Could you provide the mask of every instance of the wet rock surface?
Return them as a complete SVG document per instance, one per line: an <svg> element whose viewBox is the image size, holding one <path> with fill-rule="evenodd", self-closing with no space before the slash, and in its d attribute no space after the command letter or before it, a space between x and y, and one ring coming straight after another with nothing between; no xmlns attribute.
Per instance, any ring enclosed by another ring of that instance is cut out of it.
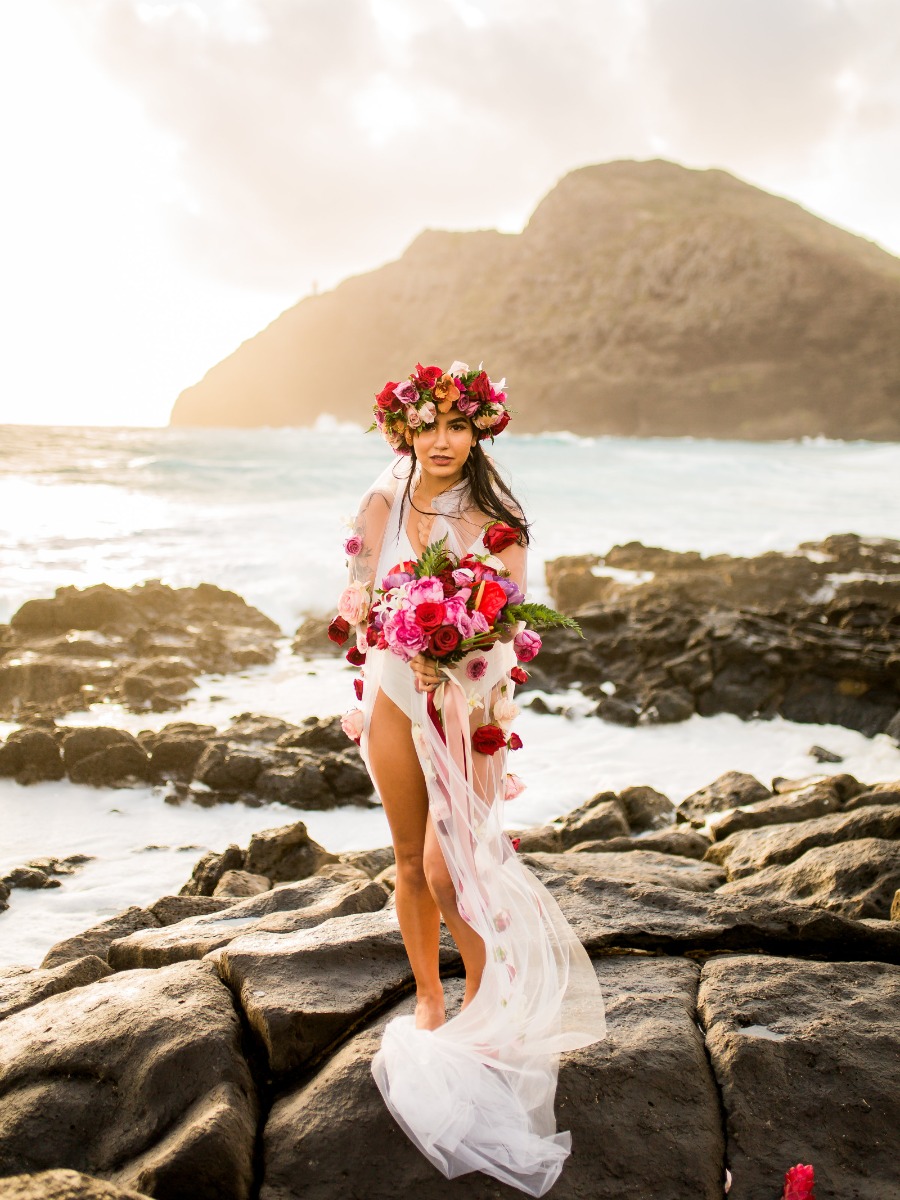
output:
<svg viewBox="0 0 900 1200"><path fill-rule="evenodd" d="M103 726L68 728L43 719L41 729L25 728L13 731L6 743L0 743L0 773L25 784L67 777L73 782L98 787L122 787L149 783L169 786L167 802L177 804L189 801L206 805L239 802L254 805L274 801L305 810L329 809L344 804L372 806L373 788L357 748L342 731L339 717L320 719L314 717L297 726L277 718L243 714L224 730L188 722L171 722L157 732L144 731L136 737L124 730Z"/></svg>
<svg viewBox="0 0 900 1200"><path fill-rule="evenodd" d="M896 1124L900 1076L896 1016L900 999L900 967L877 962L830 963L745 955L710 959L703 967L697 1003L711 1061L721 1090L728 1131L728 1163L734 1179L728 1200L751 1200L779 1194L786 1164L813 1163L817 1194L860 1200L883 1200L898 1195Z"/></svg>
<svg viewBox="0 0 900 1200"><path fill-rule="evenodd" d="M29 715L58 716L104 699L117 700L133 711L179 709L201 673L229 673L274 661L280 628L239 596L210 584L174 589L154 580L128 589L116 589L103 584L81 589L70 587L58 588L53 598L28 600L12 617L8 626L0 626L0 718L21 720ZM0 770L15 775L8 750L0 756ZM49 769L56 769L51 751L45 747ZM30 747L29 762L37 756L37 747Z"/></svg>
<svg viewBox="0 0 900 1200"><path fill-rule="evenodd" d="M899 781L862 782L847 775L761 781L731 771L695 794L686 814L650 787L598 793L554 823L521 832L525 860L549 888L595 961L608 1007L609 1036L593 1047L562 1058L557 1101L558 1127L571 1130L575 1150L553 1192L585 1200L630 1194L720 1197L726 1166L734 1179L728 1199L768 1200L789 1166L810 1160L828 1194L875 1200L887 1198L885 1096L896 1094L896 986L900 962ZM0 981L0 1172L71 1168L159 1198L259 1195L260 1200L415 1193L426 1198L456 1195L461 1181L444 1181L388 1117L369 1070L385 1019L410 1007L412 979L391 900L394 855L390 847L335 855L313 841L300 820L202 856L181 894L129 909L51 949L41 968L9 968ZM237 722L243 755L292 742L328 754L336 736L331 721L299 727L247 714ZM461 1184L476 1198L514 1194L474 1174ZM445 933L441 957L445 975L461 972L455 948ZM862 1147L867 1128L875 1140L871 1168ZM28 868L46 872L61 860L34 860ZM450 979L447 995L458 1004L462 982ZM243 897L226 890L266 889Z"/></svg>
<svg viewBox="0 0 900 1200"><path fill-rule="evenodd" d="M229 993L206 963L186 963L149 972L125 972L45 1000L4 1020L0 1057L0 1165L7 1175L65 1167L108 1178L114 1183L159 1196L189 1195L206 1198L245 1198L250 1194L257 1102L250 1073L240 1048L240 1024Z"/></svg>
<svg viewBox="0 0 900 1200"><path fill-rule="evenodd" d="M621 722L682 720L696 712L705 716L728 711L745 719L781 715L792 721L842 725L870 735L883 731L900 734L900 541L843 534L802 545L796 553L770 552L748 559L719 554L708 558L632 543L614 547L605 555L562 558L547 564L547 578L556 607L576 614L586 639L564 630L547 632L542 653L534 665L532 684L551 690L578 684L600 703L600 716ZM611 576L621 570L634 573L632 583Z"/></svg>

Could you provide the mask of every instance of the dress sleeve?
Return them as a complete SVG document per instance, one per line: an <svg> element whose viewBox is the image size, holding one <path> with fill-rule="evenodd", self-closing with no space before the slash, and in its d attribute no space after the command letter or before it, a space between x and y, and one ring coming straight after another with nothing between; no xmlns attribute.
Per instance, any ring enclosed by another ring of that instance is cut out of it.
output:
<svg viewBox="0 0 900 1200"><path fill-rule="evenodd" d="M361 544L359 552L348 559L350 584L365 584L371 592L376 582L375 576L393 499L380 489L374 489L366 494L362 501L354 522L353 535Z"/></svg>

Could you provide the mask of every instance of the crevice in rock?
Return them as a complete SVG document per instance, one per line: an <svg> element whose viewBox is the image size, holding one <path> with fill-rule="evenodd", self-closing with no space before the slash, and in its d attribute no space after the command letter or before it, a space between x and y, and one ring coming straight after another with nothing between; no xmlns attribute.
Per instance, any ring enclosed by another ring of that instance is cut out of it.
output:
<svg viewBox="0 0 900 1200"><path fill-rule="evenodd" d="M725 1171L730 1170L729 1161L729 1149L728 1116L723 1091L713 1063L707 1042L707 1031L702 1019L698 1004L699 992L703 971L702 967L697 982L697 987L694 998L694 1010L693 1017L702 1037L704 1053L712 1081L715 1088L718 1104L723 1143L723 1158L722 1181L723 1195L726 1181Z"/></svg>
<svg viewBox="0 0 900 1200"><path fill-rule="evenodd" d="M222 985L228 991L241 1028L240 1051L249 1069L256 1095L257 1107L257 1121L251 1166L253 1181L248 1200L258 1200L264 1176L263 1147L263 1135L273 1101L273 1089L264 1050L260 1046L237 996L230 986L223 981Z"/></svg>

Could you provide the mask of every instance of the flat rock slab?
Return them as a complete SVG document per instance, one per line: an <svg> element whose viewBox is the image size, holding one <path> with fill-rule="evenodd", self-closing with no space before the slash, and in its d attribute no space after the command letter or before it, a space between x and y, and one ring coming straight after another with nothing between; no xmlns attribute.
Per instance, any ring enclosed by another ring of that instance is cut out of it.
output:
<svg viewBox="0 0 900 1200"><path fill-rule="evenodd" d="M283 1073L309 1064L412 982L412 973L393 910L340 917L304 931L256 932L237 938L212 956L222 978L235 993L254 1032L264 1046L272 1072ZM447 970L460 960L446 933L441 944L441 967Z"/></svg>
<svg viewBox="0 0 900 1200"><path fill-rule="evenodd" d="M607 957L595 964L604 992L609 1030L604 1041L562 1059L556 1105L559 1128L572 1132L573 1152L551 1194L563 1200L623 1200L625 1196L719 1200L723 1193L723 1140L718 1095L695 1020L695 999L699 969L688 960L625 955ZM418 1152L388 1114L372 1078L370 1065L387 1019L412 1009L408 1000L342 1046L313 1080L275 1102L264 1135L264 1178L260 1200L332 1200L337 1196L390 1200L407 1194L425 1200L465 1197L470 1200L522 1197L522 1193L477 1173L449 1182Z"/></svg>
<svg viewBox="0 0 900 1200"><path fill-rule="evenodd" d="M654 851L664 854L702 860L711 843L709 838L694 830L683 826L675 829L658 830L647 834L631 837L617 837L606 840L590 841L571 846L571 853L600 853L640 851Z"/></svg>
<svg viewBox="0 0 900 1200"><path fill-rule="evenodd" d="M111 969L105 961L96 956L87 956L51 969L15 967L0 971L0 1019L10 1016L50 996L94 982L111 973Z"/></svg>
<svg viewBox="0 0 900 1200"><path fill-rule="evenodd" d="M862 839L812 848L791 863L781 866L772 866L724 885L717 894L755 896L776 901L812 905L856 919L890 919L892 899L900 885L900 842L873 838Z"/></svg>
<svg viewBox="0 0 900 1200"><path fill-rule="evenodd" d="M650 884L629 883L593 877L543 874L542 879L590 953L615 948L635 948L667 953L679 953L751 950L779 954L816 954L840 960L876 960L900 963L900 927L895 921L863 922L807 906L772 902L765 899L693 892Z"/></svg>
<svg viewBox="0 0 900 1200"><path fill-rule="evenodd" d="M118 914L54 945L45 956L41 964L42 968L52 968L92 954L106 961L109 949L113 942L137 930L156 927L159 923L158 918L150 911L136 906L132 906Z"/></svg>
<svg viewBox="0 0 900 1200"><path fill-rule="evenodd" d="M571 875L587 874L600 879L656 884L690 891L709 892L726 882L726 872L715 865L678 855L636 849L623 852L533 853L525 857L526 864L547 871Z"/></svg>
<svg viewBox="0 0 900 1200"><path fill-rule="evenodd" d="M222 910L186 919L169 926L139 931L114 943L109 950L109 961L117 970L160 966L175 962L199 958L254 930L275 930L283 932L313 927L333 917L349 913L372 911L384 907L389 891L360 872L357 880L343 881L317 876L295 883L282 885L264 893L233 903Z"/></svg>
<svg viewBox="0 0 900 1200"><path fill-rule="evenodd" d="M4 1020L0 1049L0 1174L27 1173L56 1168L76 1169L161 1198L187 1196L201 1200L245 1200L250 1193L257 1107L249 1070L240 1050L241 1029L232 998L208 963L183 963L153 971L128 971L49 998Z"/></svg>
<svg viewBox="0 0 900 1200"><path fill-rule="evenodd" d="M151 1200L146 1194L120 1188L105 1181L74 1171L63 1169L8 1177L0 1180L0 1200Z"/></svg>
<svg viewBox="0 0 900 1200"><path fill-rule="evenodd" d="M742 955L710 959L703 967L699 995L699 1011L727 1115L727 1160L734 1179L727 1200L768 1200L779 1195L785 1170L799 1162L814 1166L817 1196L854 1200L895 1200L900 1194L898 1162L898 1099L900 1088L897 1015L900 1010L900 968L876 962L831 963Z"/></svg>
<svg viewBox="0 0 900 1200"><path fill-rule="evenodd" d="M740 831L710 846L705 860L725 866L729 881L742 878L771 865L782 865L793 861L812 848L863 838L900 839L900 805L875 805L791 824L775 825L754 830Z"/></svg>

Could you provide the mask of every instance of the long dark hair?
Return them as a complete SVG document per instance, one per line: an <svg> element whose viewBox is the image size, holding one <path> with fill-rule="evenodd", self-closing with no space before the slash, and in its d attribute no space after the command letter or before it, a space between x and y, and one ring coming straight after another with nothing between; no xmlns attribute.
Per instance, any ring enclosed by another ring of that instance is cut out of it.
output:
<svg viewBox="0 0 900 1200"><path fill-rule="evenodd" d="M530 527L524 516L522 507L500 474L484 452L480 442L475 442L463 468L463 478L468 484L472 500L479 510L498 521L502 521L519 531L525 545L530 544ZM414 443L411 449L412 466L408 477L404 495L404 504L412 504L412 487L417 459Z"/></svg>

